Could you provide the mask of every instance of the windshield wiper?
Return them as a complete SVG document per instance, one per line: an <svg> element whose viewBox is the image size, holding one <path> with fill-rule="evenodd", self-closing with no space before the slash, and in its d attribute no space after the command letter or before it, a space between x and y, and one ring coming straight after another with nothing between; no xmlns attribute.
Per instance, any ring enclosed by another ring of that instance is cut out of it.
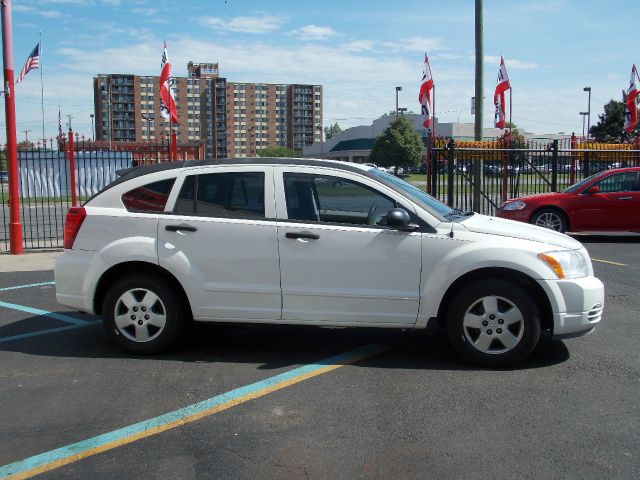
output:
<svg viewBox="0 0 640 480"><path fill-rule="evenodd" d="M471 211L463 211L457 208L452 208L451 212L446 216L454 216L458 217L463 216L471 216L475 214L475 212Z"/></svg>

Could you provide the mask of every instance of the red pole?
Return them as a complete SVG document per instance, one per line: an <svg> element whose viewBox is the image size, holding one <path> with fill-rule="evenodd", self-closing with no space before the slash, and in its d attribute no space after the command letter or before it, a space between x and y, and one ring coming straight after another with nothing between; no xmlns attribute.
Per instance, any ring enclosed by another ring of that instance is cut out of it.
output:
<svg viewBox="0 0 640 480"><path fill-rule="evenodd" d="M1 5L3 51L4 86L7 147L7 162L9 186L10 218L9 234L10 238L10 252L15 255L23 254L22 227L20 220L20 212L18 184L17 144L16 133L14 78L12 45L11 0L2 0Z"/></svg>
<svg viewBox="0 0 640 480"><path fill-rule="evenodd" d="M508 197L508 173L510 152L506 151L502 151L502 187L501 198L503 203L507 201ZM510 133L504 137L502 148L506 149L512 149L512 138ZM498 148L501 145L497 144Z"/></svg>
<svg viewBox="0 0 640 480"><path fill-rule="evenodd" d="M431 150L433 146L433 140L430 134L427 131L427 139L426 137L427 143L426 150L424 158L425 163L425 167L426 185L425 189L426 193L431 194L430 183L430 159L432 152Z"/></svg>
<svg viewBox="0 0 640 480"><path fill-rule="evenodd" d="M513 126L512 117L512 89L513 88L509 87L510 106L509 107L510 117L509 124L510 122L510 126L509 133L511 137L512 131L512 124Z"/></svg>
<svg viewBox="0 0 640 480"><path fill-rule="evenodd" d="M575 183L576 161L577 151L576 153L577 139L573 132L570 140L571 142L571 152L570 175L569 182L571 186Z"/></svg>
<svg viewBox="0 0 640 480"><path fill-rule="evenodd" d="M178 160L177 149L177 137L175 131L172 130L170 140L170 157L171 161L176 161Z"/></svg>
<svg viewBox="0 0 640 480"><path fill-rule="evenodd" d="M76 190L75 162L74 155L74 138L73 133L71 129L69 129L68 136L69 141L68 152L68 157L70 173L71 192L72 198L72 206L75 207L77 203Z"/></svg>
<svg viewBox="0 0 640 480"><path fill-rule="evenodd" d="M436 87L434 83L433 88L433 96L432 115L432 119L433 125L432 134L435 139L436 133L436 119L435 115L436 95L435 96Z"/></svg>

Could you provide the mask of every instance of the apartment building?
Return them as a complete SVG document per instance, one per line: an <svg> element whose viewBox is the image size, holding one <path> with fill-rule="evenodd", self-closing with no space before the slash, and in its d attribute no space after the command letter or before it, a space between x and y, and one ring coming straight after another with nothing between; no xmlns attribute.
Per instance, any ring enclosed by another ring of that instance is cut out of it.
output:
<svg viewBox="0 0 640 480"><path fill-rule="evenodd" d="M231 82L219 76L218 63L188 63L188 77L173 77L179 123L176 128L178 144L204 143L207 156L213 158L255 157L257 149L269 146L283 146L298 150L322 140L322 85L249 83ZM169 136L169 122L159 115L159 77L118 74L99 74L94 79L94 96L97 140L137 142L158 141Z"/></svg>

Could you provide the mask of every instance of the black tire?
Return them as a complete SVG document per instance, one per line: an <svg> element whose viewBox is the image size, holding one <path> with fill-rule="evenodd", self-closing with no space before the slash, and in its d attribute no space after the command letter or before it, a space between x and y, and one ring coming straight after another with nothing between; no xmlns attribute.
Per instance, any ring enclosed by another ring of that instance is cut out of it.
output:
<svg viewBox="0 0 640 480"><path fill-rule="evenodd" d="M568 221L566 215L561 211L554 208L543 208L535 212L532 216L529 223L547 228L564 234L568 228Z"/></svg>
<svg viewBox="0 0 640 480"><path fill-rule="evenodd" d="M118 279L108 291L105 297L103 307L103 324L111 340L121 348L129 352L139 354L154 354L164 350L177 341L182 334L189 318L188 310L181 296L176 293L176 289L164 279L142 274L132 274ZM138 303L127 306L123 300L123 296L129 293L133 296L131 301ZM131 325L119 326L118 322L122 323L125 314L131 321ZM147 297L149 292L157 297L158 301L154 301L154 296ZM164 323L162 327L157 326L161 322L164 316ZM116 312L120 313L116 322Z"/></svg>
<svg viewBox="0 0 640 480"><path fill-rule="evenodd" d="M503 368L514 366L530 355L538 343L541 332L540 314L536 304L523 287L514 282L497 279L488 279L475 282L466 286L451 299L446 317L448 335L453 348L468 362L482 367ZM491 306L495 297L495 314ZM522 320L514 321L517 317Z"/></svg>

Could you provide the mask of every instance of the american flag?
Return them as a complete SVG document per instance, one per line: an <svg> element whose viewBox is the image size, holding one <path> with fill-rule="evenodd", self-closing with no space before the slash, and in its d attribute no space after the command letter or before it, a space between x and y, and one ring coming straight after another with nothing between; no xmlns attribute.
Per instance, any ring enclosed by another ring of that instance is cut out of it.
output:
<svg viewBox="0 0 640 480"><path fill-rule="evenodd" d="M27 59L22 69L16 82L16 84L22 81L29 72L33 69L39 68L40 46L40 42L34 47L34 48Z"/></svg>

